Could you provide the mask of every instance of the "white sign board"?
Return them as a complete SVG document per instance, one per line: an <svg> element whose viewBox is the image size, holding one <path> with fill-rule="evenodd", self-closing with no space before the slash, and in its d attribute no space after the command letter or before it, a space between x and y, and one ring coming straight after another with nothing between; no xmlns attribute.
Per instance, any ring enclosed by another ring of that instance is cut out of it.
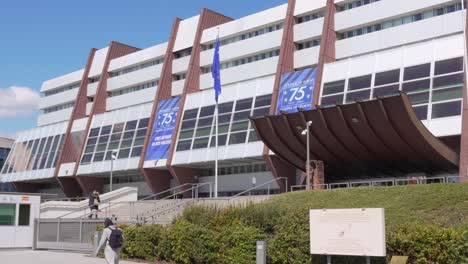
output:
<svg viewBox="0 0 468 264"><path fill-rule="evenodd" d="M386 256L385 221L383 208L369 208L365 209L332 209L310 210L310 253L320 255L338 255L361 256Z"/></svg>

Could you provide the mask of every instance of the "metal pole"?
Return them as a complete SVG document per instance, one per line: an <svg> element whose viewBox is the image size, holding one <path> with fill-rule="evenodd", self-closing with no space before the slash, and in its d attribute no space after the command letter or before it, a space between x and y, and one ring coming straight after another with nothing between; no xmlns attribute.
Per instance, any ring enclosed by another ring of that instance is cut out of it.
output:
<svg viewBox="0 0 468 264"><path fill-rule="evenodd" d="M215 177L214 196L216 198L218 198L218 103L216 100L215 113L215 153L216 151L215 160Z"/></svg>
<svg viewBox="0 0 468 264"><path fill-rule="evenodd" d="M370 256L367 256L366 259L366 264L371 264L371 260Z"/></svg>
<svg viewBox="0 0 468 264"><path fill-rule="evenodd" d="M310 189L310 138L309 136L310 124L308 121L306 125L307 130L306 134L307 140L307 147L306 145L307 153L307 166L306 171L307 169L307 174L306 181L307 179L306 190L309 191Z"/></svg>
<svg viewBox="0 0 468 264"><path fill-rule="evenodd" d="M112 192L113 188L112 183L113 185L113 163L114 159L113 156L113 152L111 155L111 163L110 178L110 192Z"/></svg>
<svg viewBox="0 0 468 264"><path fill-rule="evenodd" d="M327 264L331 264L331 255L327 255Z"/></svg>

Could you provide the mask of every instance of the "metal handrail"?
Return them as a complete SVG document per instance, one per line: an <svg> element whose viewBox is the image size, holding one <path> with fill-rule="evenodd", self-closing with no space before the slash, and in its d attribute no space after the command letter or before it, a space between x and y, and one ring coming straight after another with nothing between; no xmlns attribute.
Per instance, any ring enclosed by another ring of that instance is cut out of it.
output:
<svg viewBox="0 0 468 264"><path fill-rule="evenodd" d="M286 185L286 192L288 189L288 178L286 177L279 177L261 184L248 189L235 195L230 197L230 199L231 199L235 197L241 196L241 195L256 189L260 187L264 186L273 182L277 182L280 179L285 179Z"/></svg>
<svg viewBox="0 0 468 264"><path fill-rule="evenodd" d="M171 192L170 191L178 189L184 186L191 185L193 185L193 183L187 183L177 186L174 187L158 193L148 196L144 198L140 199L140 201L149 200L149 199L162 194L167 192Z"/></svg>

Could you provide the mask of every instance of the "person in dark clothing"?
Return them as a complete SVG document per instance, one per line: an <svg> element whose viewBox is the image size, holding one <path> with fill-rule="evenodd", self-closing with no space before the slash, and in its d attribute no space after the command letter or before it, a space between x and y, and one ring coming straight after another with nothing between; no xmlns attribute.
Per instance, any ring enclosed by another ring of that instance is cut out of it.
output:
<svg viewBox="0 0 468 264"><path fill-rule="evenodd" d="M88 217L89 218L91 219L93 215L94 198L94 192L95 191L89 193L89 205L90 213Z"/></svg>
<svg viewBox="0 0 468 264"><path fill-rule="evenodd" d="M89 203L89 205L91 213L90 212L89 218L92 218L94 214L95 218L99 217L98 216L97 213L99 209L100 199L99 194L98 192L94 190L91 194L90 192Z"/></svg>

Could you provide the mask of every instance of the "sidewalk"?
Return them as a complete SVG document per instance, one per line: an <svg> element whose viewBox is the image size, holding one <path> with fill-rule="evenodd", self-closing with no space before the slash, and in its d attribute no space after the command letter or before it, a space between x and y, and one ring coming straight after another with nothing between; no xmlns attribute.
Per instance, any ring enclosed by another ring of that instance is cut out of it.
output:
<svg viewBox="0 0 468 264"><path fill-rule="evenodd" d="M21 250L0 250L0 257L1 263L10 264L105 264L105 260L101 258L93 258L81 253L55 252L57 251L43 251ZM121 264L136 264L136 262L120 261Z"/></svg>

